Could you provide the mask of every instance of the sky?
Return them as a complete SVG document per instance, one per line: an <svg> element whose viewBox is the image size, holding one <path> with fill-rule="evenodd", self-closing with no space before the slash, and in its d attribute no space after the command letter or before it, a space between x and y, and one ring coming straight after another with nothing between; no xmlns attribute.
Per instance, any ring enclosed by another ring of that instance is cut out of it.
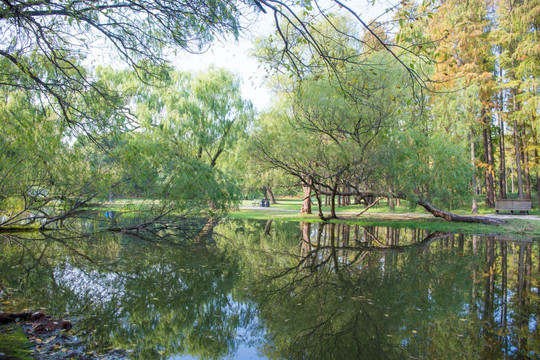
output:
<svg viewBox="0 0 540 360"><path fill-rule="evenodd" d="M261 111L270 105L271 94L265 84L265 71L250 54L253 47L253 41L256 37L270 35L275 29L273 21L273 14L259 14L257 18L247 19L249 23L245 25L249 28L249 33L243 33L240 39L236 41L232 38L224 39L214 42L204 54L191 54L179 52L171 61L177 70L194 72L203 71L212 66L229 70L241 78L241 88L244 98L251 100L257 110ZM344 2L358 13L364 22L368 22L380 16L395 5L397 1L390 1L386 0L376 1L374 5L371 0L349 0ZM323 0L319 2L324 5L331 2ZM340 11L334 7L332 11ZM387 12L386 18L390 17Z"/></svg>

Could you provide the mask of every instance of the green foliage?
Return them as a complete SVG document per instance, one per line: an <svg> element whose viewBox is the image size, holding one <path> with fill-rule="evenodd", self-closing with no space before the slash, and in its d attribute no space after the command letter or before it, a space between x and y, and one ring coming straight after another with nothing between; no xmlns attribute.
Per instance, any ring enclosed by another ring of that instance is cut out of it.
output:
<svg viewBox="0 0 540 360"><path fill-rule="evenodd" d="M234 149L254 116L251 104L241 98L238 78L223 70L212 70L204 74L166 73L160 88L143 83L133 72L119 72L108 69L99 69L99 82L115 93L123 93L140 122L139 126L131 116L117 112L101 103L100 112L110 119L110 125L105 129L98 127L88 128L85 135L76 134L68 125L59 121L54 109L48 106L41 108L35 104L32 91L3 91L4 105L0 108L2 159L0 166L4 175L0 183L0 210L4 218L1 225L31 225L37 220L44 226L70 216L78 208L90 201L102 201L113 195L135 196L148 199L146 210L157 216L172 212L179 214L197 214L209 207L215 211L225 211L239 199L239 188L228 167L220 161L222 155ZM138 125L138 131L129 131ZM99 103L94 103L96 112Z"/></svg>
<svg viewBox="0 0 540 360"><path fill-rule="evenodd" d="M138 73L141 78L159 81L171 47L198 52L217 35L222 36L226 33L238 37L240 13L236 2L214 1L135 1L127 3L116 1L46 1L26 2L17 0L0 5L0 26L3 30L5 41L0 49L2 86L14 89L20 88L22 83L34 92L35 96L58 113L60 121L88 130L107 120L97 103L106 102L111 107L119 105L107 90L81 64L81 60L94 60L96 48L108 52ZM117 106L114 111L123 110Z"/></svg>
<svg viewBox="0 0 540 360"><path fill-rule="evenodd" d="M402 192L413 206L417 198L426 198L451 208L457 206L463 201L469 200L471 196L469 185L472 169L466 155L466 148L459 142L455 143L444 134L433 131L426 133L415 127L405 131L397 132L387 143L386 160L390 165L384 168L384 173L383 177L396 193Z"/></svg>
<svg viewBox="0 0 540 360"><path fill-rule="evenodd" d="M59 126L56 115L50 108L40 109L33 101L31 92L21 91L9 91L2 87L1 95L4 101L0 109L0 148L0 168L3 175L0 181L0 213L3 218L1 222L3 226L25 224L30 225L37 219L45 220L74 208L94 197L110 185L110 177L106 167L86 161L83 149L68 145L69 132L66 126Z"/></svg>
<svg viewBox="0 0 540 360"><path fill-rule="evenodd" d="M153 133L135 133L131 134L124 145L118 149L114 155L120 159L120 163L125 174L126 182L117 189L119 193L133 194L144 199L160 200L160 207L172 211L195 214L213 204L215 210L226 211L226 208L239 198L238 189L235 184L234 180L218 169L188 154L179 152L177 148L171 144L170 139L164 138L155 138Z"/></svg>
<svg viewBox="0 0 540 360"><path fill-rule="evenodd" d="M5 326L0 327L0 354L9 358L13 359L24 360L29 360L33 358L30 355L30 351L31 345L25 333L24 333L19 325L16 325L9 328Z"/></svg>
<svg viewBox="0 0 540 360"><path fill-rule="evenodd" d="M111 158L118 162L124 181L114 190L121 195L135 196L148 199L159 200L162 211L174 211L182 213L197 213L209 206L214 210L224 211L239 199L239 190L230 165L225 160L230 159L240 140L246 137L246 130L254 116L252 105L241 97L239 80L231 73L221 69L213 69L197 74L180 73L171 70L163 75L163 82L158 86L152 86L140 81L131 71L120 72L105 68L99 70L102 78L120 91L129 95L132 111L140 122L140 131L123 134L111 143Z"/></svg>

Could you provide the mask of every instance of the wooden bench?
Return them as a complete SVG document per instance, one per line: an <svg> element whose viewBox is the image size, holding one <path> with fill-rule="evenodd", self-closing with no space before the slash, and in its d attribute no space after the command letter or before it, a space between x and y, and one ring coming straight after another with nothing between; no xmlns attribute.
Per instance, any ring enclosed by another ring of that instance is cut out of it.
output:
<svg viewBox="0 0 540 360"><path fill-rule="evenodd" d="M258 206L259 205L261 200L254 199L252 202L253 207L254 206Z"/></svg>
<svg viewBox="0 0 540 360"><path fill-rule="evenodd" d="M495 209L497 214L500 211L510 211L512 214L515 211L524 212L528 215L530 210L531 212L532 204L531 200L516 200L504 199L500 199L496 201Z"/></svg>

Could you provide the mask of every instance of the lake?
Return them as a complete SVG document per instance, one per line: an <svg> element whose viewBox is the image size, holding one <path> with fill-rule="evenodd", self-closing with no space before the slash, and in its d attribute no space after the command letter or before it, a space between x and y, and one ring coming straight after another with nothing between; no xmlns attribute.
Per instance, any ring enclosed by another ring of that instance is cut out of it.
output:
<svg viewBox="0 0 540 360"><path fill-rule="evenodd" d="M0 278L2 311L41 310L52 315L74 319L76 335L85 341L87 351L105 352L112 348L127 349L134 359L447 359L540 358L540 249L537 238L512 239L495 235L475 235L351 225L226 219L132 234L99 231L103 222L90 220L72 223L67 230L0 235Z"/></svg>

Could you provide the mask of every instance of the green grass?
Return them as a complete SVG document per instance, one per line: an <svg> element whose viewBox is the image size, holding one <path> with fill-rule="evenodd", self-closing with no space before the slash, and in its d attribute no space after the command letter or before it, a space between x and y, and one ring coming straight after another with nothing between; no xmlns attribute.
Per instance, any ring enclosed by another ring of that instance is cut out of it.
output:
<svg viewBox="0 0 540 360"><path fill-rule="evenodd" d="M386 200L381 200L378 204L369 209L365 214L376 213L401 214L430 214L419 206L411 207L408 201L402 199L400 206L395 206L394 210L391 210ZM279 199L277 204L272 204L271 207L274 208L300 211L302 204L302 199ZM479 215L487 215L496 213L494 209L485 206L485 196L480 194L477 198ZM342 212L359 213L364 209L364 205L351 205L343 207L336 207L336 212ZM461 215L467 215L471 214L471 203L449 211ZM537 194L532 194L532 204L533 208L530 215L540 215L540 211L538 208L538 198ZM253 206L252 200L242 200L241 206ZM330 206L322 206L323 212L330 212ZM518 198L518 194L508 194L508 198ZM315 212L318 210L315 202L311 209Z"/></svg>
<svg viewBox="0 0 540 360"><path fill-rule="evenodd" d="M348 215L344 215L337 219L332 220L329 222L339 223L357 224L363 226L386 226L398 228L411 228L438 231L443 231L476 234L506 234L521 238L540 237L540 221L532 220L508 219L507 223L503 225L490 225L455 222L449 222L442 219L430 217L414 218L403 215L367 215L365 214L360 217L355 217ZM269 211L263 210L246 210L242 209L230 214L228 218L239 219L249 219L304 222L323 222L314 214L309 215L297 213Z"/></svg>
<svg viewBox="0 0 540 360"><path fill-rule="evenodd" d="M332 221L337 223L342 222L367 226L375 225L384 226L414 228L429 230L484 234L507 234L519 237L540 237L540 220L508 219L504 226L449 222L439 218L406 216L409 214L420 214L431 215L421 207L411 209L407 201L401 201L401 206L396 206L395 211L390 210L386 201L380 201L380 204L373 207L360 217L354 216L364 209L364 205L353 205L336 209L340 218ZM293 210L297 212L283 212L268 210L262 208L255 210L241 209L230 214L230 218L243 219L249 219L316 222L321 222L317 215L317 207L313 206L312 210L314 214L308 215L300 213L302 203L301 199L280 199L277 204L270 206L275 209ZM483 197L478 197L479 215L495 214L495 210L485 207ZM465 215L471 214L470 208L452 209L451 211L457 214ZM252 206L252 200L243 200L242 206ZM533 196L533 209L537 204L537 197ZM536 208L530 213L540 215L540 211ZM322 210L327 213L330 209L325 205ZM511 193L511 197L518 196Z"/></svg>
<svg viewBox="0 0 540 360"><path fill-rule="evenodd" d="M6 326L0 327L0 353L1 353L13 359L24 360L29 360L33 358L30 355L30 350L29 350L32 346L27 337L22 330L20 326L16 325L11 326Z"/></svg>

